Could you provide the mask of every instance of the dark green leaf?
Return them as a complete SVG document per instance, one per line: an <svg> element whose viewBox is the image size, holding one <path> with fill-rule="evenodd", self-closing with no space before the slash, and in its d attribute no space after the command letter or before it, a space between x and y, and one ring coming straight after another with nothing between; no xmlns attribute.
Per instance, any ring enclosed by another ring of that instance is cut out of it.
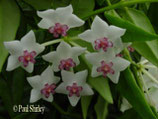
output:
<svg viewBox="0 0 158 119"><path fill-rule="evenodd" d="M108 103L100 96L99 95L97 102L95 106L95 110L97 115L97 119L106 119L106 117L108 113Z"/></svg>
<svg viewBox="0 0 158 119"><path fill-rule="evenodd" d="M53 2L52 3L52 7L55 9L59 7L65 7L69 5L71 1L72 0L52 0Z"/></svg>
<svg viewBox="0 0 158 119"><path fill-rule="evenodd" d="M26 79L25 78L25 71L21 68L19 68L15 70L13 76L12 81L13 79L13 87L12 91L13 95L14 104L21 104L22 99L24 91L24 84Z"/></svg>
<svg viewBox="0 0 158 119"><path fill-rule="evenodd" d="M13 105L12 100L11 93L9 89L10 89L7 84L6 81L0 78L0 97L1 97L5 107L8 112L10 117L14 117L15 113L14 115L13 109Z"/></svg>
<svg viewBox="0 0 158 119"><path fill-rule="evenodd" d="M140 117L137 112L133 109L131 109L126 111L125 111L122 116L117 119L143 119L141 118Z"/></svg>
<svg viewBox="0 0 158 119"><path fill-rule="evenodd" d="M1 62L0 60L0 71L1 73L1 69L4 63L8 53L3 44L4 41L9 41L14 40L19 25L20 19L20 13L18 8L15 2L13 1L15 0L0 0L0 49L1 53L0 58Z"/></svg>
<svg viewBox="0 0 158 119"><path fill-rule="evenodd" d="M87 115L88 109L92 99L92 96L83 96L85 97L81 97L81 104L83 116L84 119L88 118L87 117Z"/></svg>
<svg viewBox="0 0 158 119"><path fill-rule="evenodd" d="M88 80L89 84L104 98L108 103L113 103L112 95L110 89L108 81L109 80L102 77L98 77L94 78L90 77Z"/></svg>
<svg viewBox="0 0 158 119"><path fill-rule="evenodd" d="M118 17L110 12L105 12L105 15L109 22L112 23L112 24L122 28L125 28L127 30L125 34L122 38L124 42L130 42L147 41L154 40L158 38L158 35L154 34L156 33L151 33L147 30L146 29L142 29L141 27L134 24L128 21Z"/></svg>
<svg viewBox="0 0 158 119"><path fill-rule="evenodd" d="M133 42L133 46L137 51L138 52L147 59L151 62L157 66L158 66L158 40L149 41L145 42L144 41L154 39L157 37L153 38L148 34L155 34L154 30L149 20L144 13L141 12L133 9L130 9L126 8L124 12L125 13L121 13L124 19L119 18L114 14L109 13L105 14L112 20L110 22L114 23L115 25L123 22L124 21L125 26L129 26L126 23L131 24L133 25L130 27L126 27L127 29L127 31L124 37L123 38L124 41L129 41L130 38L134 40L132 41L141 41L143 42ZM139 29L135 28L133 26L140 28ZM116 24L115 23L115 21L119 21ZM142 31L144 30L145 32L143 33ZM133 32L129 31L132 30L133 30ZM146 31L147 33L147 34L145 33ZM139 32L140 30L141 32ZM116 18L118 19L115 19ZM125 19L127 20L124 20Z"/></svg>
<svg viewBox="0 0 158 119"><path fill-rule="evenodd" d="M73 7L74 11L74 12L77 16L82 17L86 15L90 12L93 11L93 10L95 6L95 1L93 0L72 0L71 3Z"/></svg>
<svg viewBox="0 0 158 119"><path fill-rule="evenodd" d="M29 4L37 10L42 10L46 9L51 8L51 6L52 0L24 0L25 2Z"/></svg>
<svg viewBox="0 0 158 119"><path fill-rule="evenodd" d="M120 80L118 84L118 89L120 92L128 101L136 111L142 118L143 119L157 119L153 112L152 111L146 100L144 95L141 91L136 83L136 82L132 73L129 68L127 69L123 72L123 75L121 75Z"/></svg>

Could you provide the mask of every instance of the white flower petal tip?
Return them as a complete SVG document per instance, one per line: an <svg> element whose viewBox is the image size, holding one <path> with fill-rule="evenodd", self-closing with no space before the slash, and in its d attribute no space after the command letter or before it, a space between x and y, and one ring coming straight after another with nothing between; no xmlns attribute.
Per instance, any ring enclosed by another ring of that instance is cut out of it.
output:
<svg viewBox="0 0 158 119"><path fill-rule="evenodd" d="M56 51L51 52L43 56L43 59L51 63L53 63L52 67L55 72L57 72L61 70L66 70L68 71L76 66L80 63L78 57L79 56L83 53L84 53L86 49L84 48L76 47L72 47L67 43L63 41L63 42L60 43L57 48Z"/></svg>
<svg viewBox="0 0 158 119"><path fill-rule="evenodd" d="M77 15L72 14L73 10L72 6L70 5L66 7L62 7L58 8L55 10L50 9L45 11L39 12L38 10L37 14L38 16L42 18L42 19L38 24L39 27L44 29L48 29L48 31L52 34L53 34L54 37L65 36L67 35L67 31L71 28L82 26L84 23L85 22L76 16ZM62 31L60 32L56 32L60 30Z"/></svg>
<svg viewBox="0 0 158 119"><path fill-rule="evenodd" d="M88 30L78 35L81 39L91 43L94 49L98 51L100 51L100 50L105 52L109 49L114 48L114 50L120 50L115 52L121 52L122 48L123 50L123 45L122 41L120 37L123 36L126 30L112 25L110 26L104 21L100 18L101 17L96 16L92 24L91 29ZM121 44L121 49L120 47ZM118 40L119 38L119 42Z"/></svg>
<svg viewBox="0 0 158 119"><path fill-rule="evenodd" d="M86 79L88 74L88 71L86 70L78 72L76 74L72 72L64 71L64 69L61 73L63 82L57 87L56 92L59 93L60 93L68 95L68 100L69 98L70 104L75 107L78 102L81 96L86 96L95 94L93 92L93 91L90 86L86 83Z"/></svg>
<svg viewBox="0 0 158 119"><path fill-rule="evenodd" d="M20 66L28 72L30 73L33 72L33 69L35 61L35 57L45 49L44 46L40 45L41 44L36 43L36 39L33 31L32 30L26 34L21 40L22 41L16 41L4 42L4 45L11 55L9 56L7 66L7 71L11 71Z"/></svg>
<svg viewBox="0 0 158 119"><path fill-rule="evenodd" d="M50 66L48 66L48 68L40 75L35 76L31 77L28 77L27 80L28 82L32 87L33 88L31 92L30 101L32 103L37 101L42 98L44 100L49 101L47 102L52 102L53 100L53 95L55 92L56 85L60 80L60 78L55 76L54 77L54 72L52 70Z"/></svg>
<svg viewBox="0 0 158 119"><path fill-rule="evenodd" d="M124 112L129 109L132 108L132 105L124 98L123 97L121 106L120 111L123 112Z"/></svg>

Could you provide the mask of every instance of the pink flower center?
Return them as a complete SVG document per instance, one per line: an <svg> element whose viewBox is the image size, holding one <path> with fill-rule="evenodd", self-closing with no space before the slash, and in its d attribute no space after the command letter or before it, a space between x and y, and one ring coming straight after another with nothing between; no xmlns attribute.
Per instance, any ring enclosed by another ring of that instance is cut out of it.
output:
<svg viewBox="0 0 158 119"><path fill-rule="evenodd" d="M43 94L47 99L50 95L51 94L55 94L55 90L53 90L57 87L56 86L54 83L50 85L48 83L44 85L46 86L41 90L41 94Z"/></svg>
<svg viewBox="0 0 158 119"><path fill-rule="evenodd" d="M107 39L109 38L104 38L106 37L95 40L94 44L95 42L95 49L98 50L102 48L104 51L107 51L107 48L113 47L113 43L112 42Z"/></svg>
<svg viewBox="0 0 158 119"><path fill-rule="evenodd" d="M132 47L130 46L127 47L128 51L133 52L136 50Z"/></svg>
<svg viewBox="0 0 158 119"><path fill-rule="evenodd" d="M73 83L73 85L71 86L67 86L66 89L67 90L69 91L69 97L72 97L70 96L77 95L75 96L80 97L80 93L83 89L82 86L77 86L77 83Z"/></svg>
<svg viewBox="0 0 158 119"><path fill-rule="evenodd" d="M120 54L116 54L116 57L123 57L123 54L119 53Z"/></svg>
<svg viewBox="0 0 158 119"><path fill-rule="evenodd" d="M66 36L67 34L67 32L69 28L67 25L61 25L60 23L56 23L55 26L49 28L49 32L52 33L55 38L59 37L61 35L62 36Z"/></svg>
<svg viewBox="0 0 158 119"><path fill-rule="evenodd" d="M29 63L29 62L34 63L36 62L34 58L35 58L36 54L36 52L35 51L29 52L26 50L23 52L23 56L19 56L19 59L18 57L19 62L22 62L25 68L26 67L27 67Z"/></svg>
<svg viewBox="0 0 158 119"><path fill-rule="evenodd" d="M106 77L108 73L110 74L114 74L115 73L113 69L112 70L113 63L112 62L108 63L104 62L106 61L101 61L101 66L97 68L97 72L102 72L104 77Z"/></svg>
<svg viewBox="0 0 158 119"><path fill-rule="evenodd" d="M61 60L60 62L59 69L62 70L70 70L70 68L72 68L76 66L76 64L73 60L72 58L69 58L65 60Z"/></svg>

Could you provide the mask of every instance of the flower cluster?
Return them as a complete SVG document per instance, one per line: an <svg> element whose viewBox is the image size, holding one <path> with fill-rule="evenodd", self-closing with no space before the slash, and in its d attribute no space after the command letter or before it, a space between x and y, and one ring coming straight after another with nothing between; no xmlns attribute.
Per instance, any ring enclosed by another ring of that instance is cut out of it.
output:
<svg viewBox="0 0 158 119"><path fill-rule="evenodd" d="M27 80L33 88L31 92L30 102L32 103L37 101L42 98L47 101L52 102L55 93L59 93L66 94L72 106L75 106L78 102L81 96L93 95L93 91L90 86L86 82L87 77L88 73L87 69L75 73L73 68L80 64L79 56L85 53L85 56L89 63L93 65L91 75L93 77L97 77L101 75L106 78L108 77L113 83L118 83L119 79L120 72L126 69L130 64L130 62L117 55L124 49L124 44L122 43L121 36L123 36L126 30L112 25L109 25L98 16L96 16L92 24L91 29L84 32L78 35L79 38L86 41L91 43L95 51L94 53L84 52L88 49L77 46L72 46L67 42L63 41L57 46L56 51L52 51L42 56L44 60L52 64L46 68L41 75L34 76L32 77L28 77ZM7 71L10 71L20 66L30 73L33 72L33 68L36 61L36 56L43 52L45 48L44 45L36 44L36 39L33 31L31 31L23 37L21 41L17 41L5 42L4 45L11 55L8 57ZM44 11L38 11L37 13L42 19L38 24L39 27L43 29L47 29L49 33L53 35L54 38L67 36L69 29L83 25L84 21L78 18L76 15L72 14L73 10L71 5L66 7L58 8L55 10L51 9ZM60 77L55 76L53 72L58 72L62 72ZM59 80L62 79L62 82Z"/></svg>

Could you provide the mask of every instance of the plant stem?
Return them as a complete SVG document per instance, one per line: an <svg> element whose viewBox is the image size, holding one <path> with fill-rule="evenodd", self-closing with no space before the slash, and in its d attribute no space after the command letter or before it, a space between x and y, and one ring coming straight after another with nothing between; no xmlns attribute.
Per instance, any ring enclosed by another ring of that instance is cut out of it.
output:
<svg viewBox="0 0 158 119"><path fill-rule="evenodd" d="M106 11L118 8L131 5L138 3L152 2L158 2L158 0L133 0L129 1L120 1L120 2L113 5L108 6L97 10L90 13L82 18L82 19L86 19L91 16L94 15L105 12Z"/></svg>
<svg viewBox="0 0 158 119"><path fill-rule="evenodd" d="M157 80L148 72L144 69L141 70L141 71L148 76L151 80L157 84L158 84L158 80Z"/></svg>
<svg viewBox="0 0 158 119"><path fill-rule="evenodd" d="M62 41L62 39L57 39L55 40L49 41L42 44L40 45L47 46L58 43Z"/></svg>

